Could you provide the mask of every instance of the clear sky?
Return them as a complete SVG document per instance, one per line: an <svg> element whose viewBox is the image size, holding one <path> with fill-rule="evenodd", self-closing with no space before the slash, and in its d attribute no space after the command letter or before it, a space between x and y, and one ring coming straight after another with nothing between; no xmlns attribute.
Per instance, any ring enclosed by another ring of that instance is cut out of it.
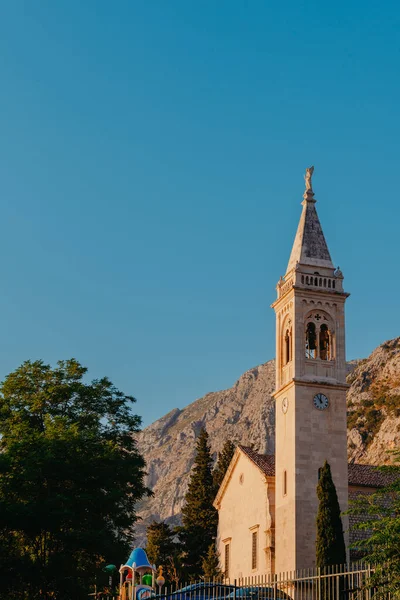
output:
<svg viewBox="0 0 400 600"><path fill-rule="evenodd" d="M245 370L274 357L274 313L269 307L275 299L275 283L285 271L301 210L304 168L315 164L314 183L318 211L334 263L342 268L348 292L347 341L348 358L365 357L382 341L400 335L400 196L399 192L400 156L400 6L398 2L194 0L82 0L4 1L0 1L0 204L1 208L0 265L0 374L1 378L27 358L51 362L73 356L87 366L92 377L108 375L119 388L138 397L137 411L146 423L211 391L230 387Z"/></svg>

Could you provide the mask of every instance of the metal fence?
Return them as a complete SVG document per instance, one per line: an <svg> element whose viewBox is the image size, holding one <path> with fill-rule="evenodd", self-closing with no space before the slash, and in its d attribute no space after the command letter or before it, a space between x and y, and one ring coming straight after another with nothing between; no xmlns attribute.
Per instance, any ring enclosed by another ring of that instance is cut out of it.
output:
<svg viewBox="0 0 400 600"><path fill-rule="evenodd" d="M380 600L395 600L390 594L374 587L371 583L371 577L373 570L368 565L360 564L353 564L329 568L324 571L320 569L307 569L280 574L248 577L237 579L227 579L187 583L179 582L165 586L154 596L154 600L306 600L371 600L375 597ZM102 600L119 600L119 596L97 595ZM148 600L149 596L141 598L139 593L136 600Z"/></svg>
<svg viewBox="0 0 400 600"><path fill-rule="evenodd" d="M245 578L237 581L237 585L242 589L255 587L260 590L258 596L253 600L275 600L291 598L298 600L370 600L375 592L370 585L371 573L370 567L362 564L353 564L327 568L325 571L318 568L299 570L295 572L288 572L262 578Z"/></svg>
<svg viewBox="0 0 400 600"><path fill-rule="evenodd" d="M372 569L368 566L360 564L345 565L323 569L305 569L294 572L282 573L277 575L262 577L252 577L241 579L236 582L240 590L247 589L251 590L254 586L254 595L253 600L276 600L292 598L296 600L370 600L379 592L371 584ZM382 600L390 600L390 596L381 596Z"/></svg>

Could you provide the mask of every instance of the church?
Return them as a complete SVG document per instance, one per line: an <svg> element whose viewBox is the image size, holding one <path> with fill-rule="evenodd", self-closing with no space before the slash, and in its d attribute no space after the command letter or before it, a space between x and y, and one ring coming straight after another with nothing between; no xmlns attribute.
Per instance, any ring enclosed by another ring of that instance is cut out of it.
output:
<svg viewBox="0 0 400 600"><path fill-rule="evenodd" d="M386 483L384 475L367 465L348 464L347 451L346 362L345 347L345 303L348 295L343 286L343 274L332 262L316 209L312 181L313 167L306 170L302 212L286 271L277 284L277 300L272 304L276 317L276 376L275 403L276 425L275 456L261 455L241 445L237 448L214 502L219 514L217 545L225 577L231 579L280 573L315 567L316 520L318 505L316 490L320 470L326 459L330 465L342 512L347 511L349 496L370 492ZM344 515L343 524L347 549L355 534Z"/></svg>

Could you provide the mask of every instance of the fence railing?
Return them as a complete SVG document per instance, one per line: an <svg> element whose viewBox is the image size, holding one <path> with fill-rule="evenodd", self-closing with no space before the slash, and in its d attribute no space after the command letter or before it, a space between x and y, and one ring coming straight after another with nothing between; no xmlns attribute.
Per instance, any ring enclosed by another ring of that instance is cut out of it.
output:
<svg viewBox="0 0 400 600"><path fill-rule="evenodd" d="M372 570L369 566L361 564L353 564L334 567L329 567L325 570L317 568L311 569L303 569L293 572L288 572L270 576L258 577L250 577L238 579L235 583L240 589L253 588L257 592L252 600L277 600L291 598L298 600L371 600L375 592L370 583Z"/></svg>
<svg viewBox="0 0 400 600"><path fill-rule="evenodd" d="M372 600L375 596L381 600L393 600L390 594L374 587L371 583L371 577L373 570L369 565L355 563L351 565L346 565L325 569L306 569L273 575L262 575L234 579L224 578L220 580L205 580L194 583L188 583L178 582L165 586L155 594L155 600L307 600ZM102 600L119 600L119 596L97 595ZM148 600L150 594L141 595L139 591L136 600Z"/></svg>

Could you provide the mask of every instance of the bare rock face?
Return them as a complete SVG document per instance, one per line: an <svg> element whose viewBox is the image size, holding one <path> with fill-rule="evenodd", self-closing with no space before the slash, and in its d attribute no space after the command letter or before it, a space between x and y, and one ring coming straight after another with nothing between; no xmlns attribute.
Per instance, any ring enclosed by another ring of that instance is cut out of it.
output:
<svg viewBox="0 0 400 600"><path fill-rule="evenodd" d="M381 345L371 354L369 358L358 362L357 366L348 377L348 381L351 385L347 395L348 409L348 447L349 459L355 462L378 465L391 464L394 458L392 452L395 448L400 449L400 336Z"/></svg>
<svg viewBox="0 0 400 600"><path fill-rule="evenodd" d="M275 408L272 396L275 385L275 360L271 361L245 372L231 389L207 394L181 410L175 409L143 430L138 437L138 445L146 460L148 475L147 483L155 495L139 504L138 511L143 520L136 527L138 543L144 541L146 527L153 519L166 521L172 524L179 524L181 509L187 489L190 471L194 460L196 437L204 425L208 432L212 451L215 457L227 439L252 447L259 452L271 454L275 452ZM400 446L400 337L379 346L368 359L350 362L348 381L351 385L348 393L349 415L348 447L350 460L367 464L388 464L394 459L386 450Z"/></svg>

